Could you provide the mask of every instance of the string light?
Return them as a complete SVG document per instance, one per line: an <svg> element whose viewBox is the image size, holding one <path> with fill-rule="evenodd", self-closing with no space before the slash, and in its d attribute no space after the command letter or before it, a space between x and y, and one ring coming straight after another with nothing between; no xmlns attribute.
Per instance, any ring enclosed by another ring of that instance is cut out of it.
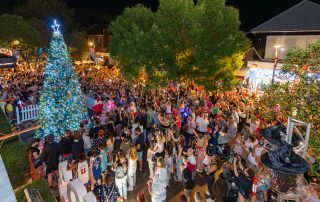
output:
<svg viewBox="0 0 320 202"><path fill-rule="evenodd" d="M71 60L68 53L67 48L62 35L59 31L59 26L55 20L52 28L54 29L53 36L50 46L49 53L49 58L44 75L43 88L41 92L38 114L38 121L42 127L37 132L38 137L44 137L50 134L54 134L56 141L59 136L63 136L65 130L70 130L72 131L80 129L80 122L81 122L87 119L87 109L85 106L85 102L83 94Z"/></svg>

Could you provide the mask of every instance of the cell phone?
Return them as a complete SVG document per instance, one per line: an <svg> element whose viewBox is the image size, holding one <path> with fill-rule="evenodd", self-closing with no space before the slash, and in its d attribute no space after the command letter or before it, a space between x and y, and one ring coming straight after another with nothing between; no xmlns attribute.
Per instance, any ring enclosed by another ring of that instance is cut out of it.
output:
<svg viewBox="0 0 320 202"><path fill-rule="evenodd" d="M264 146L264 142L262 141L257 142L260 144L258 145Z"/></svg>

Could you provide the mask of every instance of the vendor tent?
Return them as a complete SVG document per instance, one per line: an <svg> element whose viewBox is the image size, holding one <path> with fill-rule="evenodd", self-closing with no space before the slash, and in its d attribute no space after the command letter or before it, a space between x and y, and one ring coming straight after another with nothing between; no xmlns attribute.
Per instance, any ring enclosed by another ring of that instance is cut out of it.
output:
<svg viewBox="0 0 320 202"><path fill-rule="evenodd" d="M0 53L0 68L15 68L16 66L17 59L13 56L11 56L4 54Z"/></svg>

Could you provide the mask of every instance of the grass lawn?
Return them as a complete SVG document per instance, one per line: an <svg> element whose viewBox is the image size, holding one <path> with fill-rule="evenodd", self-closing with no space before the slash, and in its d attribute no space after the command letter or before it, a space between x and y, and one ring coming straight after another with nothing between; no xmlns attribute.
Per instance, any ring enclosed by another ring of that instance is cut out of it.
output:
<svg viewBox="0 0 320 202"><path fill-rule="evenodd" d="M57 202L57 201L54 196L50 191L49 186L46 181L42 180L43 179L39 179L29 184L22 188L21 188L15 192L16 198L18 202L27 202L27 200L25 196L24 189L27 188L34 189L38 189L43 200L43 201L48 202Z"/></svg>
<svg viewBox="0 0 320 202"><path fill-rule="evenodd" d="M6 169L13 189L15 189L25 184L25 183L29 176L29 172L30 170L28 160L27 152L25 146L18 141L17 138L16 138L9 140L11 139L5 140L5 141L0 150L0 156L1 154Z"/></svg>

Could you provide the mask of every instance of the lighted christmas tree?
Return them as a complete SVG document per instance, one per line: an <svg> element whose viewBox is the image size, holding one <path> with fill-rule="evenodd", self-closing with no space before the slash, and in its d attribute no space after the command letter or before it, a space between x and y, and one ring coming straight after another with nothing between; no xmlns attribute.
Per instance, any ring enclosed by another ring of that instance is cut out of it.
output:
<svg viewBox="0 0 320 202"><path fill-rule="evenodd" d="M53 28L54 29L53 36L50 46L48 63L46 67L38 112L38 120L41 127L37 133L39 137L44 137L50 134L54 134L57 137L63 134L65 130L78 130L80 127L80 122L87 118L87 109L85 105L84 96L81 89L80 84L76 75L73 64L68 54L67 47L64 41L63 35L59 32L59 25L55 22Z"/></svg>

